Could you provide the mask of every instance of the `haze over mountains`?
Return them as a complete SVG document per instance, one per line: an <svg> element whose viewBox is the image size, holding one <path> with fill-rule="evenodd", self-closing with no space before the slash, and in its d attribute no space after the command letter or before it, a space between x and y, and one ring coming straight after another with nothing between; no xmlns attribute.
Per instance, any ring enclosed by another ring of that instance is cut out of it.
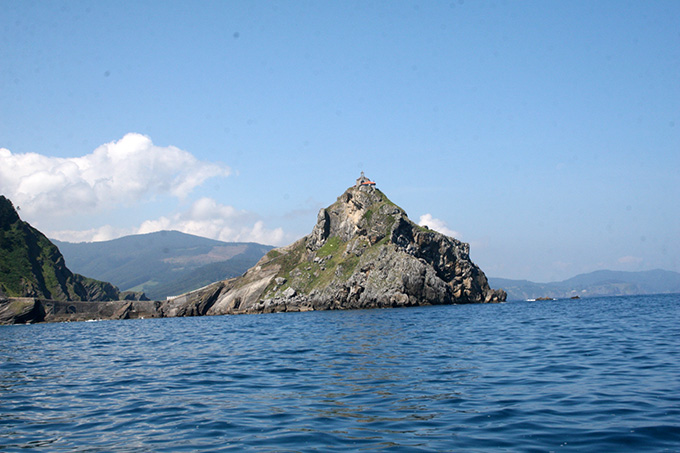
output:
<svg viewBox="0 0 680 453"><path fill-rule="evenodd" d="M167 297L184 293L223 279L239 276L253 265L273 247L254 243L230 243L214 240L174 231L162 231L148 234L128 236L109 241L85 243L72 243L53 240L64 256L70 269L113 284L126 290L143 291L150 299L161 300Z"/></svg>
<svg viewBox="0 0 680 453"><path fill-rule="evenodd" d="M489 278L490 284L495 287L502 288L508 293L508 300L517 300L534 299L540 297L558 298L612 296L669 293L680 293L680 273L657 269L646 271L633 272L601 270L579 275L560 282L537 283L526 280L515 280L499 278Z"/></svg>
<svg viewBox="0 0 680 453"><path fill-rule="evenodd" d="M151 299L160 300L200 288L214 282L241 275L270 250L271 246L253 243L229 243L172 231L163 231L149 234L128 236L110 241L89 243L71 243L53 240L55 247L28 225L20 221L10 202L3 197L4 214L3 253L7 254L0 264L6 267L8 282L18 280L10 278L12 272L20 272L25 291L21 294L52 298L62 297L68 300L85 299L95 300L138 297L130 294L119 294L118 290L143 292ZM544 297L556 298L609 296L662 293L680 293L680 273L656 269L642 272L600 271L579 275L560 282L538 283L526 280L514 280L489 277L490 286L506 290L509 300L520 300ZM23 246L24 240L10 236L24 230L32 245ZM12 283L5 282L5 291L12 295ZM110 282L117 287L102 286L103 282ZM50 276L44 278L42 272L48 272ZM55 287L51 282L61 281ZM71 283L71 270L75 274ZM57 270L52 271L51 261ZM79 295L70 294L75 290Z"/></svg>

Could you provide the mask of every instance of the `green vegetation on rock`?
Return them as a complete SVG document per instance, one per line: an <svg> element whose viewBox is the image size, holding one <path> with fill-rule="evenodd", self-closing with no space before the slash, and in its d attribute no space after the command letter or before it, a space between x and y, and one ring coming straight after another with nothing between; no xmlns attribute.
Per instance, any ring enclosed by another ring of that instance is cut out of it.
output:
<svg viewBox="0 0 680 453"><path fill-rule="evenodd" d="M58 248L43 234L20 219L10 200L0 195L0 289L7 297L33 297L60 300L116 300L119 295L117 288L110 284L74 274L66 267L64 259Z"/></svg>
<svg viewBox="0 0 680 453"><path fill-rule="evenodd" d="M358 179L357 184L347 189L333 204L319 211L316 223L310 234L287 246L271 251L241 277L215 283L202 292L183 295L170 302L175 313L189 313L202 312L208 314L246 313L364 308L402 307L420 305L499 302L505 300L505 292L490 289L485 274L469 259L469 245L434 231L419 227L408 218L405 212L371 184L364 184Z"/></svg>
<svg viewBox="0 0 680 453"><path fill-rule="evenodd" d="M339 237L335 236L336 237L330 237L321 248L317 251L316 256L321 257L326 257L338 252L344 249L345 244L340 241Z"/></svg>

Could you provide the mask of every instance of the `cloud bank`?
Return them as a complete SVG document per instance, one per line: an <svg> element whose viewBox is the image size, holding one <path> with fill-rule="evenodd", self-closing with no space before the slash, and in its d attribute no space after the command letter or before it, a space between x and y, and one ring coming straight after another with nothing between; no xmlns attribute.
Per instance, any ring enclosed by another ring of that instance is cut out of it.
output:
<svg viewBox="0 0 680 453"><path fill-rule="evenodd" d="M224 165L200 161L190 153L173 146L161 147L154 145L149 137L135 133L129 133L119 140L99 146L92 153L81 157L67 158L51 157L34 153L14 154L7 149L0 148L0 191L7 196L27 214L46 213L53 215L66 215L85 210L97 210L130 204L159 195L171 195L181 199L209 178L230 175L230 168Z"/></svg>
<svg viewBox="0 0 680 453"><path fill-rule="evenodd" d="M231 170L225 165L202 161L188 152L173 146L162 147L154 145L149 137L135 133L129 133L119 140L99 146L90 154L80 157L66 158L52 157L34 153L14 154L8 149L0 148L0 191L21 208L21 215L34 220L52 218L60 217L67 220L71 214L92 215L106 224L105 216L121 206L130 214L136 205L162 197L171 197L192 203L183 211L164 215L154 219L125 218L129 226L123 227L108 224L90 229L65 229L58 231L44 231L49 237L70 242L105 241L132 234L141 234L164 230L174 230L229 242L256 242L278 246L285 239L282 228L267 229L264 223L256 214L220 203L210 198L201 198L195 201L187 200L190 193L210 178L230 176Z"/></svg>
<svg viewBox="0 0 680 453"><path fill-rule="evenodd" d="M56 239L69 242L82 242L105 241L132 234L143 234L166 230L173 230L227 242L254 242L271 245L281 245L285 238L282 228L266 229L263 221L257 218L254 214L244 210L238 210L231 206L221 204L210 198L201 198L193 203L186 211L167 216L162 216L156 219L143 221L140 226L129 228L117 228L107 225L98 228L86 230L65 230L52 232L50 236Z"/></svg>
<svg viewBox="0 0 680 453"><path fill-rule="evenodd" d="M164 230L177 230L182 232L211 238L227 242L255 242L272 245L280 245L284 237L283 229L279 228L272 230L266 229L263 221L258 219L251 213L242 210L238 210L231 206L221 204L210 198L202 198L194 202L187 211L167 217L162 217L158 219L145 221L136 232L141 234Z"/></svg>
<svg viewBox="0 0 680 453"><path fill-rule="evenodd" d="M420 216L418 224L421 226L426 226L431 229L439 232L448 236L456 238L460 238L461 234L457 232L448 228L445 222L439 219L433 217L429 212L425 214Z"/></svg>

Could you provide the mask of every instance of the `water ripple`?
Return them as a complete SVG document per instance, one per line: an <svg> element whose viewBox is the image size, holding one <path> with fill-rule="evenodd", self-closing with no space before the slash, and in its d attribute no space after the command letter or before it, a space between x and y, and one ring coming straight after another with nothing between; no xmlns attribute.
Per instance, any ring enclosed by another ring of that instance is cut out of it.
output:
<svg viewBox="0 0 680 453"><path fill-rule="evenodd" d="M0 327L0 450L11 451L34 449L53 451L345 451L402 450L415 451L533 451L576 450L599 451L680 450L680 356L675 339L680 337L680 297L671 295L564 301L341 312L322 312L204 318L163 319Z"/></svg>

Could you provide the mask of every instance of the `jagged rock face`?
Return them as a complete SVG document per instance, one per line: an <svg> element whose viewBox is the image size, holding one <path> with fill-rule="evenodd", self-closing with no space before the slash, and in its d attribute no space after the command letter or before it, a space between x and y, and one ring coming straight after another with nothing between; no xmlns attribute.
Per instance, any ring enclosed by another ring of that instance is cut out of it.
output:
<svg viewBox="0 0 680 453"><path fill-rule="evenodd" d="M182 296L182 308L177 310L215 314L391 307L444 304L500 302L505 300L505 291L490 289L485 274L469 259L469 245L418 225L409 220L405 212L373 186L354 186L343 193L334 204L320 211L312 233L287 247L272 250L242 277L215 284L200 291ZM186 307L200 305L201 311ZM206 304L207 298L214 302Z"/></svg>

